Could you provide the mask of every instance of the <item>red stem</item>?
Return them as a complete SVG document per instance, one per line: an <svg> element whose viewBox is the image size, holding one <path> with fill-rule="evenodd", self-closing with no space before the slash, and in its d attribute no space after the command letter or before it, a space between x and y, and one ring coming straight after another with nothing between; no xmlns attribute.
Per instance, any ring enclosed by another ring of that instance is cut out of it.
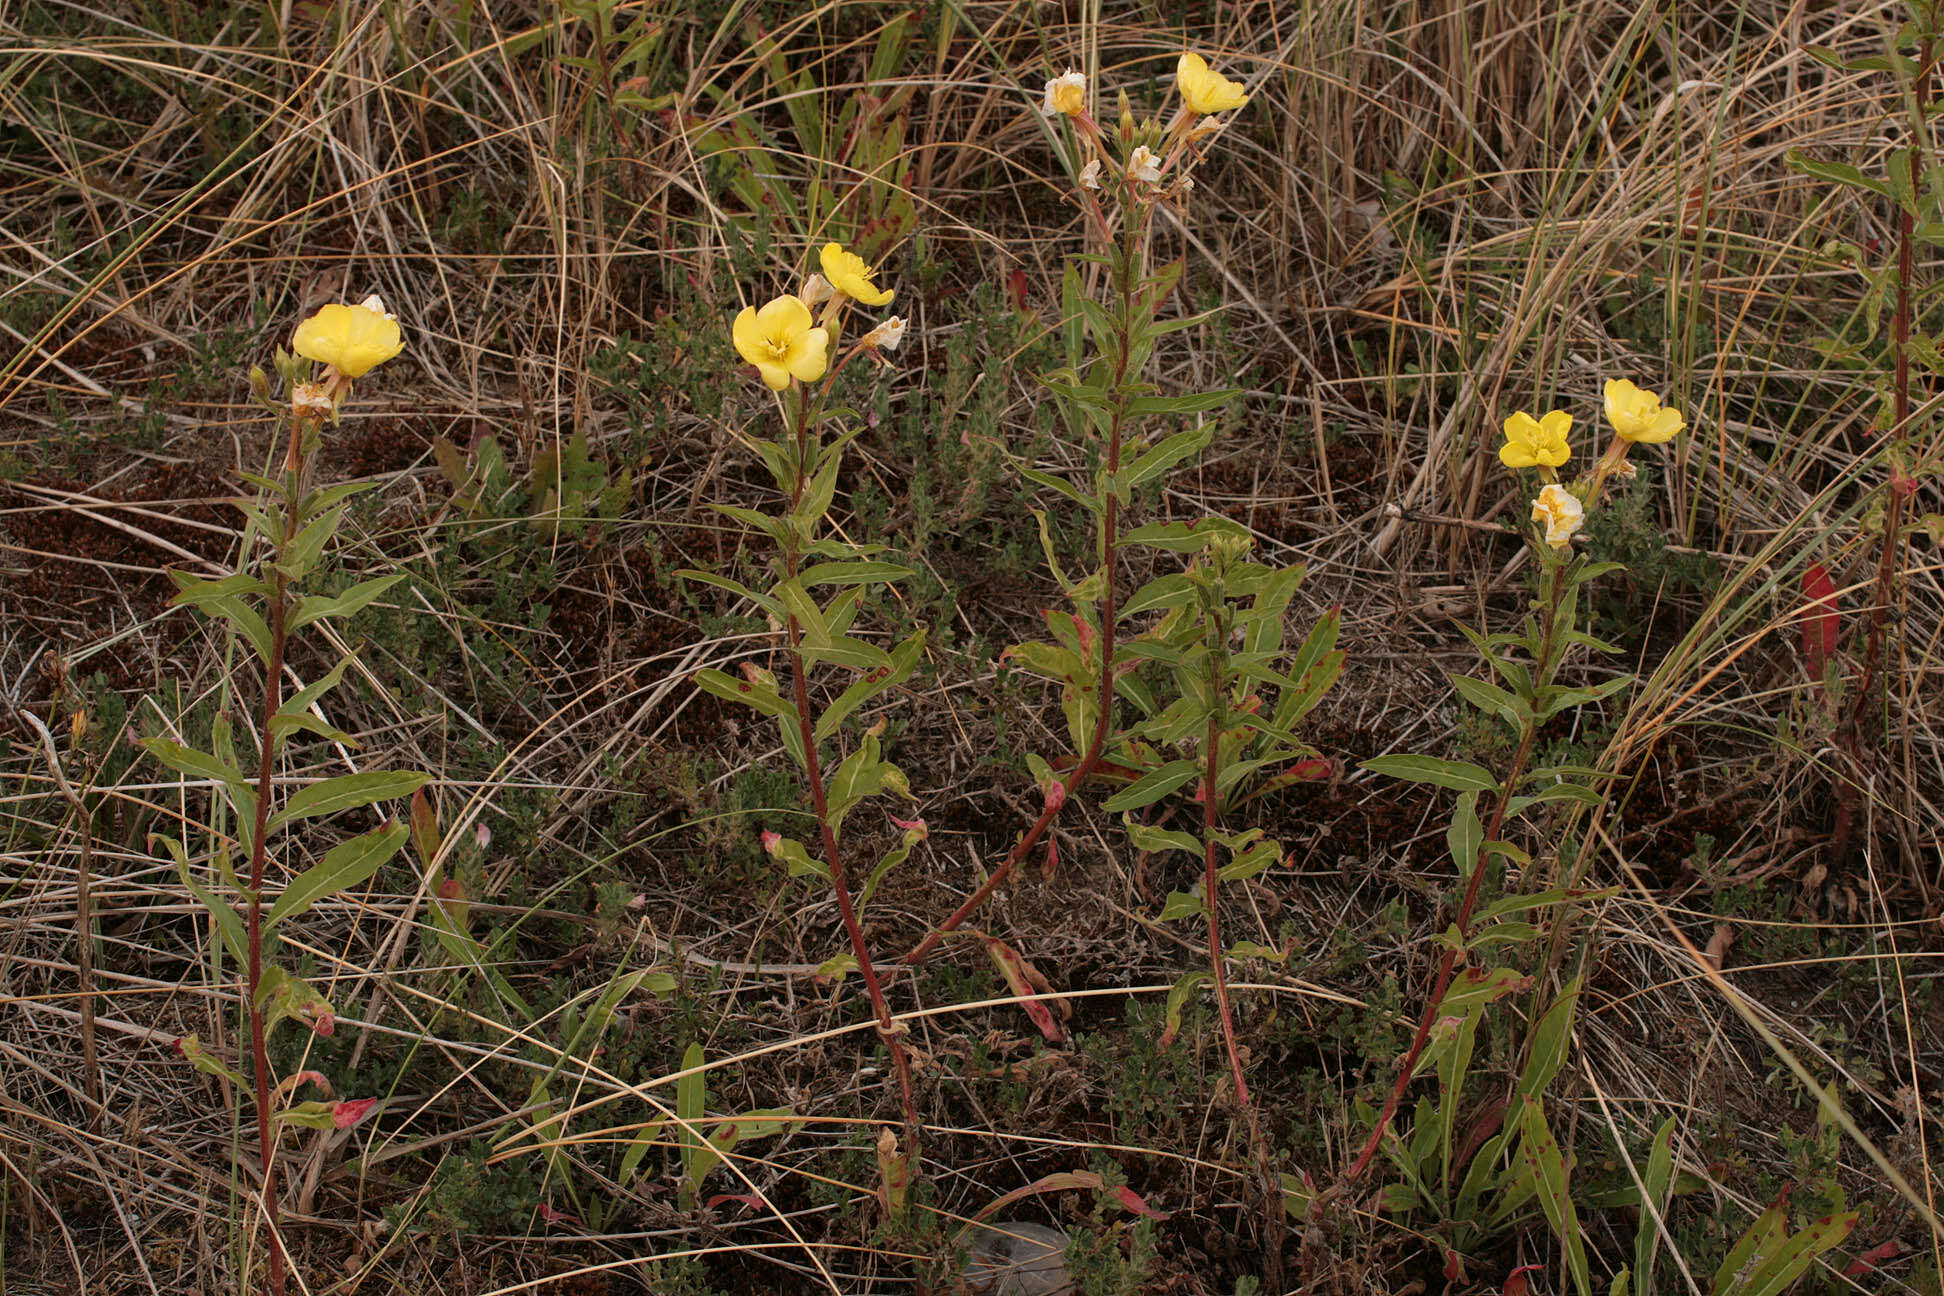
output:
<svg viewBox="0 0 1944 1296"><path fill-rule="evenodd" d="M794 698L799 732L805 756L805 775L809 784L831 883L850 944L899 1081L908 1150L917 1147L918 1124L909 1057L900 1038L900 1030L890 1011L853 904L837 839L829 818L827 797L821 773L818 745L810 718L810 699L807 686L807 666L801 653L802 629L797 617L789 616L787 623ZM790 508L794 515L809 478L808 441L809 392L800 386L795 433L797 456ZM801 559L794 539L785 549L787 579L796 580Z"/></svg>
<svg viewBox="0 0 1944 1296"><path fill-rule="evenodd" d="M248 869L247 946L247 999L264 1208L269 1227L268 1288L271 1296L284 1296L286 1285L286 1257L280 1233L280 1210L275 1161L275 1138L265 1016L257 997L263 974L262 892L267 866L266 828L274 787L277 729L273 722L281 706L281 676L287 636L287 578L276 567L296 520L302 480L302 417L294 415L291 443L286 459L286 495L282 535L278 536L271 567L268 626L270 650L266 671L250 862Z"/></svg>
<svg viewBox="0 0 1944 1296"><path fill-rule="evenodd" d="M1250 1106L1249 1092L1243 1074L1231 1011L1220 926L1216 832L1216 791L1219 761L1219 732L1221 685L1218 679L1214 687L1215 705L1209 716L1205 742L1206 754L1203 784L1204 900L1207 908L1209 956L1218 1012L1238 1105L1246 1111Z"/></svg>
<svg viewBox="0 0 1944 1296"><path fill-rule="evenodd" d="M1865 746L1862 735L1864 709L1870 708L1902 551L1903 490L1893 478L1884 512L1883 537L1864 658L1846 729L1853 756L1860 757ZM1897 295L1892 334L1894 365L1894 425L1891 432L1894 451L1901 452L1907 443L1910 414L1909 340L1912 320L1911 282L1914 275L1914 215L1908 210L1900 210ZM1913 130L1909 163L1913 193L1922 193L1921 125L1929 95L1933 54L1933 42L1927 37L1921 44L1913 88L1917 125ZM1854 790L1841 793L1835 843L1839 856L1847 851ZM1901 478L1903 470L1898 452L1892 471Z"/></svg>
<svg viewBox="0 0 1944 1296"><path fill-rule="evenodd" d="M1441 957L1438 973L1411 1044L1400 1065L1396 1081L1364 1147L1345 1175L1352 1183L1361 1177L1378 1151L1383 1137L1395 1116L1431 1032L1438 1019L1438 1012L1455 973L1459 949L1469 932L1469 924L1485 873L1489 847L1502 829L1510 799L1523 774L1538 732L1536 723L1527 722L1502 790L1498 793L1455 921L1459 940L1457 946L1448 946ZM1551 574L1553 586L1547 610L1539 661L1535 662L1534 680L1550 680L1559 605L1566 585L1563 567L1553 567Z"/></svg>
<svg viewBox="0 0 1944 1296"><path fill-rule="evenodd" d="M1101 608L1101 664L1097 697L1099 711L1088 747L1065 781L1066 796L1046 806L998 868L966 900L900 959L905 965L914 965L928 957L945 935L957 928L1001 886L1047 830L1063 808L1095 772L1104 757L1112 724L1115 696L1114 678L1117 610L1116 574L1118 498L1111 489L1106 496L1099 536L1104 586ZM1118 473L1127 399L1122 390L1131 358L1129 344L1135 286L1131 263L1141 235L1138 224L1123 265L1121 288L1122 316L1111 388L1116 393L1108 438L1106 473Z"/></svg>

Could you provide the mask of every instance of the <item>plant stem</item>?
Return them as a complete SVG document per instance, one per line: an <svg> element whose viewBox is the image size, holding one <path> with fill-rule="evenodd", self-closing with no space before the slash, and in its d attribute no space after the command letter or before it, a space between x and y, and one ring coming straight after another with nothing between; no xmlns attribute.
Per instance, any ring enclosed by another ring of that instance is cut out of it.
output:
<svg viewBox="0 0 1944 1296"><path fill-rule="evenodd" d="M1089 745L1065 780L1066 798L1046 806L996 870L973 893L899 960L909 966L926 959L944 936L958 927L998 889L1044 834L1063 808L1092 776L1104 758L1114 710L1117 601L1116 565L1117 560L1118 495L1110 489L1106 495L1097 536L1104 584L1100 633L1101 662L1097 694L1098 712ZM1106 473L1110 477L1119 470L1128 396L1123 390L1130 364L1134 290L1139 282L1132 271L1145 221L1139 221L1122 262L1119 289L1121 312L1115 358L1114 378L1110 388L1115 393L1107 445Z"/></svg>
<svg viewBox="0 0 1944 1296"><path fill-rule="evenodd" d="M281 707L281 675L286 642L287 580L276 567L296 519L299 487L299 466L286 468L286 499L281 534L277 537L271 568L268 625L270 653L266 668L247 898L247 999L264 1208L270 1232L268 1279L270 1296L284 1296L286 1259L281 1237L265 1016L257 997L263 974L263 929L262 896L267 863L266 828L274 786L277 731L273 721ZM295 445L301 434L301 418L293 430L293 463L299 462Z"/></svg>
<svg viewBox="0 0 1944 1296"><path fill-rule="evenodd" d="M1902 519L1905 497L1902 457L1907 446L1911 409L1909 364L1914 268L1915 218L1911 211L1900 207L1897 288L1892 327L1894 423L1891 430L1893 473L1883 514L1883 533L1863 663L1843 729L1848 752L1860 768L1869 745L1864 729L1865 711L1881 714L1873 701L1890 607L1895 598L1902 553ZM1922 145L1935 49L1929 36L1921 41L1912 86L1914 109L1908 164L1913 195L1923 193ZM1855 789L1846 782L1839 787L1833 849L1838 860L1847 855L1853 825Z"/></svg>
<svg viewBox="0 0 1944 1296"><path fill-rule="evenodd" d="M1373 1159L1397 1111L1438 1017L1438 1011L1454 977L1459 950L1469 933L1469 924L1486 870L1489 849L1501 831L1510 800L1525 771L1537 735L1538 723L1528 718L1504 783L1495 798L1460 906L1454 920L1459 938L1457 944L1446 948L1411 1045L1402 1059L1395 1083L1364 1147L1345 1173L1351 1183L1360 1178ZM1549 566L1551 588L1547 602L1539 660L1534 663L1534 685L1543 686L1554 676L1558 612L1567 582L1564 563Z"/></svg>
<svg viewBox="0 0 1944 1296"><path fill-rule="evenodd" d="M831 884L860 974L897 1075L906 1130L906 1147L913 1156L917 1153L919 1128L909 1058L870 956L865 935L857 917L836 835L830 820L807 684L808 668L801 651L802 626L794 614L786 621L794 700L806 771ZM792 516L800 503L810 477L808 428L810 396L801 386L795 419L796 469L791 498ZM794 581L801 570L798 543L794 537L784 553L787 578Z"/></svg>

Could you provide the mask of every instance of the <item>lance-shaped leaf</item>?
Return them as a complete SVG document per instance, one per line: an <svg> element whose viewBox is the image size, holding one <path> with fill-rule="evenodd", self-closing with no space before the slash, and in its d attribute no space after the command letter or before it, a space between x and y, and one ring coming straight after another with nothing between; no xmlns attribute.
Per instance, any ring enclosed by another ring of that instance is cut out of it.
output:
<svg viewBox="0 0 1944 1296"><path fill-rule="evenodd" d="M190 867L185 846L178 838L157 835L150 837L151 849L158 840L174 859L180 879L186 888L210 914L216 925L220 937L233 960L240 966L246 962L246 932L244 922L231 905L199 882Z"/></svg>
<svg viewBox="0 0 1944 1296"><path fill-rule="evenodd" d="M1500 784L1492 773L1473 763L1413 754L1375 757L1364 762L1363 767L1372 772L1410 781L1429 784L1462 792L1483 792L1496 790Z"/></svg>
<svg viewBox="0 0 1944 1296"><path fill-rule="evenodd" d="M818 743L828 739L852 713L878 695L902 684L912 673L921 656L925 640L925 632L921 630L902 643L888 655L888 669L874 670L851 684L834 700L817 721L814 735Z"/></svg>
<svg viewBox="0 0 1944 1296"><path fill-rule="evenodd" d="M293 632L317 620L349 616L364 608L402 579L402 574L365 580L336 596L307 595L303 597L289 619L287 628Z"/></svg>
<svg viewBox="0 0 1944 1296"><path fill-rule="evenodd" d="M271 926L302 914L318 901L362 884L395 855L406 839L408 828L404 822L396 822L336 845L328 852L318 864L300 874L279 896L271 909L268 920Z"/></svg>
<svg viewBox="0 0 1944 1296"><path fill-rule="evenodd" d="M1558 1142L1546 1124L1541 1106L1535 1099L1525 1098L1521 1102L1519 1152L1522 1163L1532 1174L1542 1212L1564 1250L1568 1268L1579 1296L1591 1296L1590 1276L1579 1223L1574 1204L1568 1191L1567 1172Z"/></svg>
<svg viewBox="0 0 1944 1296"><path fill-rule="evenodd" d="M269 832L296 821L411 795L430 781L430 775L415 771L366 771L334 777L305 786L293 794L282 810L270 817Z"/></svg>
<svg viewBox="0 0 1944 1296"><path fill-rule="evenodd" d="M1112 814L1140 808L1152 804L1189 783L1201 772L1196 762L1188 759L1176 759L1145 775L1107 801L1102 807L1103 811Z"/></svg>

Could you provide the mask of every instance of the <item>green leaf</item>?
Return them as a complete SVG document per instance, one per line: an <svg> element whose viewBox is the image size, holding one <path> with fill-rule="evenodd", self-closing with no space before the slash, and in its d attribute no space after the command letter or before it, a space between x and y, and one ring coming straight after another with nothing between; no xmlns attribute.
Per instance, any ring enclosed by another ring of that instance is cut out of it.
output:
<svg viewBox="0 0 1944 1296"><path fill-rule="evenodd" d="M283 547L275 566L293 581L302 579L315 565L322 555L325 546L335 533L341 520L344 508L340 505L325 511L323 515L303 528Z"/></svg>
<svg viewBox="0 0 1944 1296"><path fill-rule="evenodd" d="M1205 971L1189 972L1179 979L1170 990L1165 1003L1165 1027L1155 1046L1160 1050L1166 1050L1179 1033L1182 1014L1188 999L1195 993L1199 986L1212 980L1212 973Z"/></svg>
<svg viewBox="0 0 1944 1296"><path fill-rule="evenodd" d="M1643 1210L1636 1231L1634 1272L1642 1276L1641 1296L1651 1296L1653 1263L1660 1232L1655 1216L1663 1218L1670 1199L1674 1165L1672 1142L1678 1118L1670 1116L1657 1131L1650 1149L1647 1167L1641 1180L1651 1210Z"/></svg>
<svg viewBox="0 0 1944 1296"><path fill-rule="evenodd" d="M1449 677L1454 688L1466 701L1487 714L1499 718L1516 733L1522 733L1526 721L1521 702L1510 693L1488 682L1453 673Z"/></svg>
<svg viewBox="0 0 1944 1296"><path fill-rule="evenodd" d="M139 740L140 745L165 764L179 773L195 778L212 780L230 787L247 789L248 785L243 774L236 766L221 761L217 757L166 738L154 737Z"/></svg>
<svg viewBox="0 0 1944 1296"><path fill-rule="evenodd" d="M247 962L246 930L243 920L226 900L216 895L198 881L191 870L184 844L176 838L156 835L149 838L152 850L155 842L160 841L174 859L181 882L204 907L215 921L220 937L235 963L240 967Z"/></svg>
<svg viewBox="0 0 1944 1296"><path fill-rule="evenodd" d="M277 898L267 919L270 925L299 916L320 900L362 884L395 855L406 839L409 827L400 820L333 847L318 864L300 874Z"/></svg>
<svg viewBox="0 0 1944 1296"><path fill-rule="evenodd" d="M362 609L402 579L402 574L362 581L336 597L315 596L303 596L288 622L288 629L293 632L319 619L349 616Z"/></svg>
<svg viewBox="0 0 1944 1296"><path fill-rule="evenodd" d="M1187 917L1207 919L1209 909L1200 896L1192 893L1173 890L1168 895L1159 919L1165 922Z"/></svg>
<svg viewBox="0 0 1944 1296"><path fill-rule="evenodd" d="M1241 393L1240 389L1221 388L1199 393L1189 393L1173 396L1139 396L1128 401L1126 415L1130 419L1158 416L1176 416L1218 409L1234 401Z"/></svg>
<svg viewBox="0 0 1944 1296"><path fill-rule="evenodd" d="M1200 427L1169 436L1141 454L1130 464L1123 467L1117 476L1123 488L1131 489L1159 477L1181 462L1201 452L1213 440L1214 425L1205 424Z"/></svg>
<svg viewBox="0 0 1944 1296"><path fill-rule="evenodd" d="M1138 822L1131 813L1123 815L1123 823L1131 841L1137 849L1150 852L1179 851L1198 855L1203 849L1202 844L1197 838L1186 832L1152 826Z"/></svg>
<svg viewBox="0 0 1944 1296"><path fill-rule="evenodd" d="M680 569L673 574L679 579L688 580L722 589L752 602L767 612L778 621L783 621L786 609L776 599L756 592L733 579L694 569Z"/></svg>
<svg viewBox="0 0 1944 1296"><path fill-rule="evenodd" d="M1130 596L1116 611L1116 622L1159 608L1173 608L1189 602L1193 599L1196 586L1189 575L1182 573L1169 573L1151 580Z"/></svg>
<svg viewBox="0 0 1944 1296"><path fill-rule="evenodd" d="M1785 161L1792 168L1811 177L1851 188L1865 190L1889 199L1892 195L1890 189L1884 182L1865 175L1862 171L1851 165L1814 159L1798 150L1788 150Z"/></svg>
<svg viewBox="0 0 1944 1296"><path fill-rule="evenodd" d="M1559 1145L1546 1124L1540 1104L1528 1096L1521 1103L1519 1148L1522 1161L1532 1172L1541 1209L1565 1253L1568 1268L1579 1296L1591 1296L1590 1277L1576 1210L1567 1189L1567 1173Z"/></svg>
<svg viewBox="0 0 1944 1296"><path fill-rule="evenodd" d="M1196 762L1186 759L1177 759L1155 769L1115 795L1101 806L1105 813L1114 814L1147 806L1170 794L1196 778L1200 771Z"/></svg>
<svg viewBox="0 0 1944 1296"><path fill-rule="evenodd" d="M1480 849L1484 835L1484 828L1476 809L1478 793L1473 791L1461 794L1454 809L1452 819L1447 831L1448 850L1461 878L1468 879L1481 860Z"/></svg>
<svg viewBox="0 0 1944 1296"><path fill-rule="evenodd" d="M414 771L366 771L331 778L305 786L292 795L285 807L270 818L267 830L272 831L289 823L303 819L408 796L431 780L429 775Z"/></svg>
<svg viewBox="0 0 1944 1296"><path fill-rule="evenodd" d="M842 585L883 584L910 576L912 569L892 563L866 561L820 563L812 566L800 572L799 581L806 589L820 585Z"/></svg>
<svg viewBox="0 0 1944 1296"><path fill-rule="evenodd" d="M1066 479L1017 463L1014 468L1029 481L1042 487L1053 490L1094 513L1098 513L1104 508L1099 500L1081 490Z"/></svg>
<svg viewBox="0 0 1944 1296"><path fill-rule="evenodd" d="M1517 1084L1516 1096L1537 1100L1559 1071L1568 1053L1581 978L1576 976L1563 987L1559 996L1542 1017L1532 1034L1528 1060Z"/></svg>
<svg viewBox="0 0 1944 1296"><path fill-rule="evenodd" d="M836 732L845 719L875 696L901 685L912 673L922 654L926 633L921 629L889 653L888 672L883 668L872 672L852 683L834 700L817 721L814 736L817 742L823 742Z"/></svg>
<svg viewBox="0 0 1944 1296"><path fill-rule="evenodd" d="M1364 762L1363 768L1372 772L1410 781L1429 784L1462 792L1485 792L1498 790L1498 780L1490 772L1475 764L1420 755L1378 756Z"/></svg>
<svg viewBox="0 0 1944 1296"><path fill-rule="evenodd" d="M1117 546L1141 545L1174 552L1199 552L1207 548L1210 540L1217 536L1226 535L1247 537L1248 529L1221 515L1211 515L1188 521L1145 524L1121 534Z"/></svg>
<svg viewBox="0 0 1944 1296"><path fill-rule="evenodd" d="M171 605L204 608L213 601L249 595L268 596L269 588L261 578L249 573L240 573L217 580L206 579L172 568L166 570L167 574L178 587L178 591L171 601Z"/></svg>
<svg viewBox="0 0 1944 1296"><path fill-rule="evenodd" d="M1823 1217L1812 1222L1788 1239L1738 1286L1737 1296L1780 1296L1794 1285L1817 1257L1834 1248L1847 1238L1860 1218L1859 1212L1850 1211Z"/></svg>

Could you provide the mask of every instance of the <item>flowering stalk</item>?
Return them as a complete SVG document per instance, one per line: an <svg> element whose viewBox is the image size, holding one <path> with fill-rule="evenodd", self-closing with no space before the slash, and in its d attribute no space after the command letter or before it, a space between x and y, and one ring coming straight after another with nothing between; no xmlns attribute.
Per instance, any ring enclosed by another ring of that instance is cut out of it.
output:
<svg viewBox="0 0 1944 1296"><path fill-rule="evenodd" d="M1381 1147L1447 1007L1460 961L1492 934L1474 931L1481 888L1492 855L1523 860L1524 854L1500 837L1510 820L1556 799L1599 802L1599 792L1576 781L1579 772L1568 769L1528 769L1539 731L1553 716L1570 707L1596 702L1632 683L1626 674L1592 687L1567 687L1557 681L1568 652L1575 644L1611 652L1577 628L1578 590L1618 564L1586 562L1570 550L1588 506L1597 504L1608 480L1635 475L1626 457L1634 445L1669 442L1685 425L1679 412L1627 380L1607 382L1604 406L1616 434L1607 451L1571 486L1560 483L1557 471L1569 458L1570 415L1556 410L1537 420L1522 412L1506 418L1501 460L1511 470L1537 468L1543 484L1531 506L1530 544L1542 567L1542 589L1522 633L1469 633L1501 684L1454 674L1452 683L1466 701L1508 727L1516 738L1516 750L1502 778L1474 764L1419 755L1376 757L1365 768L1461 792L1447 844L1465 885L1451 924L1439 938L1443 952L1416 1031L1400 1062L1394 1083L1362 1149L1344 1173L1346 1184L1360 1179ZM1476 986L1471 1003L1448 1018L1473 1031L1482 1001ZM1446 1190L1459 1166L1441 1165L1439 1182ZM1488 793L1490 813L1481 820L1477 800ZM1502 983L1484 988L1495 996L1505 991Z"/></svg>
<svg viewBox="0 0 1944 1296"><path fill-rule="evenodd" d="M247 778L236 762L228 721L219 714L209 753L156 737L142 743L157 758L186 775L213 780L234 814L248 858L242 879L230 874L228 841L219 838L212 849L224 879L243 901L241 915L227 897L196 880L184 842L162 837L186 887L208 911L224 946L243 968L251 1073L248 1080L186 1036L176 1048L194 1066L253 1093L263 1213L268 1226L267 1291L284 1296L290 1260L283 1241L276 1157L279 1131L285 1124L320 1129L345 1129L370 1113L374 1100L288 1103L291 1090L322 1075L310 1071L278 1081L272 1073L267 1042L280 1022L294 1018L322 1036L334 1031L334 1011L323 996L268 958L274 927L338 892L361 884L396 853L405 838L405 827L391 823L335 846L266 905L270 837L289 823L333 810L349 810L413 793L428 780L419 773L369 770L322 780L295 794L275 813L277 760L292 731L303 729L340 742L347 737L310 713L344 673L344 662L286 702L282 684L290 636L304 625L355 613L401 578L395 576L362 582L336 597L300 595L297 588L327 550L356 485L310 490L306 476L327 419L333 421L353 381L403 348L396 322L374 297L358 305L329 304L299 327L292 341L298 357L278 352L278 367L289 387L289 439L278 477L251 477L262 493L257 501L237 503L269 548L260 561L216 582L171 572L180 588L175 603L227 620L263 663L264 681L255 772ZM251 387L273 410L267 377L252 371ZM301 357L327 366L316 383Z"/></svg>
<svg viewBox="0 0 1944 1296"><path fill-rule="evenodd" d="M777 438L753 441L788 507L780 519L754 510L720 506L729 516L765 532L778 547L777 581L764 593L712 572L684 571L682 577L729 590L761 608L783 632L790 679L786 690L769 672L747 665L741 680L714 669L696 673L696 684L709 693L758 709L777 720L783 744L803 773L818 829L818 850L766 830L762 844L796 876L822 878L836 902L850 951L823 965L829 976L858 971L898 1080L906 1136L896 1170L906 1181L917 1157L919 1126L909 1053L869 949L860 914L878 883L926 835L923 821L895 821L904 831L901 842L883 855L858 888L846 858L841 825L846 814L866 798L882 793L911 796L904 774L879 754L881 724L868 728L851 754L827 773L821 748L859 708L908 679L921 656L924 634L915 634L890 652L848 633L865 589L908 576L908 569L873 558L883 547L850 543L824 532L848 436L823 440L824 402L838 374L860 354L890 352L901 344L907 325L895 315L876 325L831 364L829 353L851 302L884 306L895 294L876 285L870 266L833 242L820 251L821 274L811 275L800 291L742 311L731 327L735 349L784 404L784 430ZM858 677L818 714L809 685L811 669L828 663L852 671ZM823 603L811 591L833 586L841 592ZM887 1190L883 1199L904 1201Z"/></svg>
<svg viewBox="0 0 1944 1296"><path fill-rule="evenodd" d="M961 904L902 957L906 964L919 963L1005 884L1076 793L1099 773L1120 737L1116 724L1116 682L1124 668L1117 658L1122 514L1133 488L1206 445L1209 433L1199 428L1146 447L1133 468L1122 463L1136 420L1156 414L1211 408L1227 399L1226 391L1170 400L1151 396L1140 378L1156 341L1156 309L1172 292L1181 266L1151 271L1146 256L1154 206L1164 200L1183 202L1193 183L1186 174L1199 121L1246 105L1241 86L1214 73L1198 55L1186 54L1176 70L1183 106L1165 129L1152 122L1137 125L1126 110L1111 141L1087 106L1087 78L1072 69L1046 83L1042 114L1072 122L1078 199L1093 230L1111 251L1112 310L1097 311L1108 337L1095 336L1092 356L1081 351L1089 319L1076 266L1069 264L1061 297L1069 362L1045 380L1069 411L1069 426L1079 438L1098 429L1104 442L1101 471L1084 497L1069 484L1021 465L1022 476L1083 502L1095 518L1096 573L1077 582L1067 582L1049 547L1048 564L1078 610L1072 616L1073 632L1093 641L1085 645L1020 644L1008 652L1061 682L1075 752L1059 770L1037 756L1028 759L1042 790L1042 810L997 867Z"/></svg>
<svg viewBox="0 0 1944 1296"><path fill-rule="evenodd" d="M1882 536L1862 666L1841 730L1842 742L1855 765L1862 767L1870 746L1864 714L1882 715L1875 697L1887 623L1895 599L1904 545L1902 524L1906 498L1915 491L1916 483L1907 470L1911 408L1910 367L1913 314L1914 247L1916 240L1915 196L1924 193L1924 142L1929 130L1927 109L1934 70L1934 36L1922 36L1910 78L1913 108L1910 143L1907 149L1910 201L1899 204L1896 297L1891 329L1893 414L1889 452L1891 471L1882 516ZM1832 852L1838 861L1848 856L1854 821L1856 794L1853 783L1839 781ZM1936 20L1927 5L1912 8Z"/></svg>

